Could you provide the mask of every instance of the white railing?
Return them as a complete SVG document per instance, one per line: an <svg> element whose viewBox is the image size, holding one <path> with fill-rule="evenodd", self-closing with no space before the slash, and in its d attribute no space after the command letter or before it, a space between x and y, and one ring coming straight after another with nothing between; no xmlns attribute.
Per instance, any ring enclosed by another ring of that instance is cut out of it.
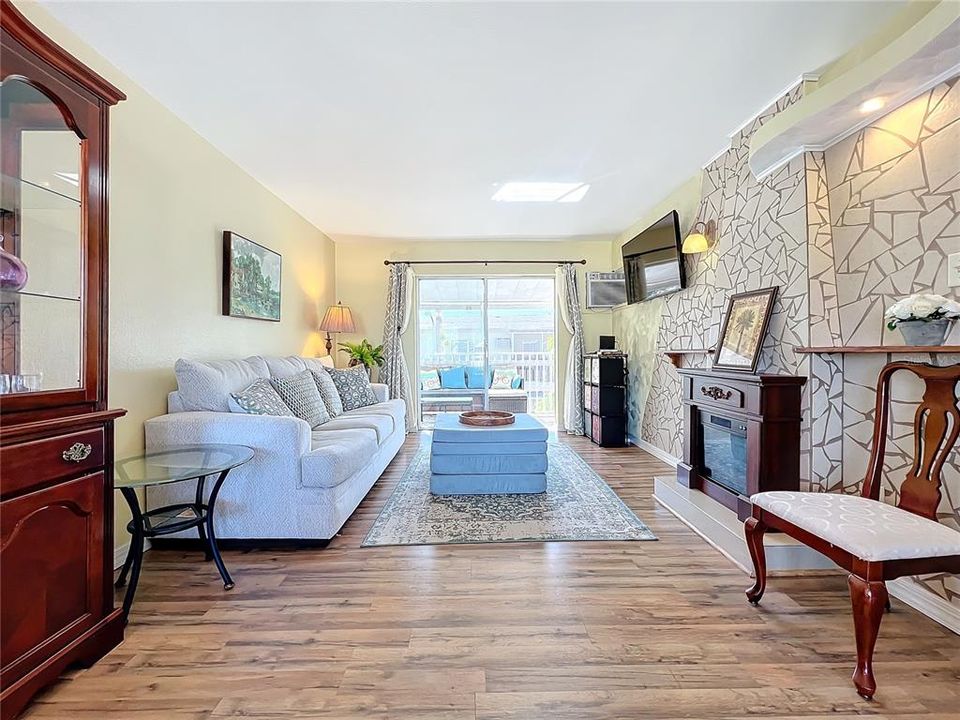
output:
<svg viewBox="0 0 960 720"><path fill-rule="evenodd" d="M504 368L515 369L518 375L523 378L523 388L527 392L529 410L531 414L554 417L556 405L556 364L554 352L496 352L489 355L488 365L489 369ZM483 367L484 359L481 354L461 353L439 353L425 355L420 358L420 370L465 366Z"/></svg>

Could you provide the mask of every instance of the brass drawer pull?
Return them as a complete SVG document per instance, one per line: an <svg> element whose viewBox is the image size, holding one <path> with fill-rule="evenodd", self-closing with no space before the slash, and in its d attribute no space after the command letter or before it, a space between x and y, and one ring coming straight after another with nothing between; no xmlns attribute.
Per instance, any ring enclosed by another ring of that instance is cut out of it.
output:
<svg viewBox="0 0 960 720"><path fill-rule="evenodd" d="M62 452L62 456L63 460L69 462L79 463L86 459L91 455L93 448L91 444L75 443L68 449Z"/></svg>
<svg viewBox="0 0 960 720"><path fill-rule="evenodd" d="M725 400L730 399L733 393L729 390L724 390L717 386L711 386L707 387L701 386L701 393L715 400Z"/></svg>

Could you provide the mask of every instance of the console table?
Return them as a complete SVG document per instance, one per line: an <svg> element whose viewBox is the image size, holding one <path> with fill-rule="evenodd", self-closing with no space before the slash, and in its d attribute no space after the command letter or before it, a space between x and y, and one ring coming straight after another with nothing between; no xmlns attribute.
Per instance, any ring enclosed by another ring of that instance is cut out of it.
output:
<svg viewBox="0 0 960 720"><path fill-rule="evenodd" d="M678 481L685 486L699 490L736 512L742 521L751 515L749 497L754 493L771 490L799 490L801 402L801 390L807 378L790 375L753 374L692 368L678 370L682 385L684 436L683 461L677 465Z"/></svg>

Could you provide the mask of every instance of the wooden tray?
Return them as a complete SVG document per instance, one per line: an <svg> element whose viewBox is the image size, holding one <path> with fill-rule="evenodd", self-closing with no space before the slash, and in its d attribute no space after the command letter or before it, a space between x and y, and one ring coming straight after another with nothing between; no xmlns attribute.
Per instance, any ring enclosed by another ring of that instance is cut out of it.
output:
<svg viewBox="0 0 960 720"><path fill-rule="evenodd" d="M463 424L475 426L498 426L507 425L515 423L515 417L514 413L502 411L479 410L481 411L468 411L459 413L459 422Z"/></svg>

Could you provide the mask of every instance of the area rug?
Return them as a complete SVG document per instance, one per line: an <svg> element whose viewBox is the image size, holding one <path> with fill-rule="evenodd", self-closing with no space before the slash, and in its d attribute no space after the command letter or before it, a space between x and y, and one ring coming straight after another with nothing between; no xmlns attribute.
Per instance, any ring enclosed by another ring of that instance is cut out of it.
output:
<svg viewBox="0 0 960 720"><path fill-rule="evenodd" d="M362 543L363 547L377 546L564 541L637 541L658 539L574 450L560 443L549 443L548 450L547 493L531 495L432 496L429 492L430 466L429 442L421 446Z"/></svg>

